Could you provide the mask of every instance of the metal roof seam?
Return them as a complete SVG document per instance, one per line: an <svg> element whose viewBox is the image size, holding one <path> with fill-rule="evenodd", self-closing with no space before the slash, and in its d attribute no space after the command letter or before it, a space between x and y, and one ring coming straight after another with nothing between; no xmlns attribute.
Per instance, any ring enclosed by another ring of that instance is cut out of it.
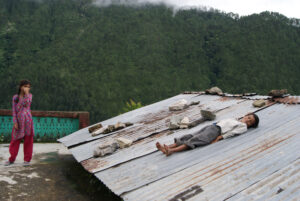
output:
<svg viewBox="0 0 300 201"><path fill-rule="evenodd" d="M99 171L91 172L88 170L86 171L88 171L93 174L94 174L105 171L106 170L111 168L115 168L123 164L139 158L141 158L148 155L152 154L156 152L158 152L158 150L154 151L148 153L144 155L138 156L136 157L123 162L118 163L114 165L108 167L100 170ZM89 159L82 161L80 163L81 165L86 161Z"/></svg>
<svg viewBox="0 0 300 201"><path fill-rule="evenodd" d="M269 181L271 180L271 181L278 178L278 176L280 176L282 171L286 171L286 169L290 169L291 170L290 166L298 161L299 161L300 158L299 158L297 159L296 159L289 164L288 164L280 169L276 170L268 175L261 179L239 192L229 198L227 198L231 200L231 197L234 200L243 194L247 194L249 195L253 193L259 189L256 189L255 190L255 186L260 185L268 185ZM296 170L293 171L296 172ZM262 188L258 188L260 189Z"/></svg>

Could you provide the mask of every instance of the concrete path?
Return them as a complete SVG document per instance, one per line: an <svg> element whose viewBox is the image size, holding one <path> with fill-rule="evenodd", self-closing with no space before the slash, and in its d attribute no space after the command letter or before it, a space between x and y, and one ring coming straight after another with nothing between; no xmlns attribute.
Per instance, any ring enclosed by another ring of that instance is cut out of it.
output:
<svg viewBox="0 0 300 201"><path fill-rule="evenodd" d="M23 143L20 147L18 156L14 164L10 166L3 166L4 162L9 158L9 152L8 150L9 144L0 144L0 200L16 201L23 200L46 201L74 200L78 201L95 200L119 200L116 196L109 191L103 184L82 168L80 164L76 162L68 150L63 145L56 143L35 143L34 146L32 164L27 167L23 167Z"/></svg>

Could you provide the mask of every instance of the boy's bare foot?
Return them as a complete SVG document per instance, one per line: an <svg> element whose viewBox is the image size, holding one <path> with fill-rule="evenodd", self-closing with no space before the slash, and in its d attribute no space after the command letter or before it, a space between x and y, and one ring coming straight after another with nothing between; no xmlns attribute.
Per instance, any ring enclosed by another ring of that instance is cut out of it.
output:
<svg viewBox="0 0 300 201"><path fill-rule="evenodd" d="M172 154L172 153L170 149L167 145L164 144L164 147L166 156L168 156Z"/></svg>
<svg viewBox="0 0 300 201"><path fill-rule="evenodd" d="M157 149L164 153L165 155L166 153L166 151L164 147L158 142L156 144Z"/></svg>

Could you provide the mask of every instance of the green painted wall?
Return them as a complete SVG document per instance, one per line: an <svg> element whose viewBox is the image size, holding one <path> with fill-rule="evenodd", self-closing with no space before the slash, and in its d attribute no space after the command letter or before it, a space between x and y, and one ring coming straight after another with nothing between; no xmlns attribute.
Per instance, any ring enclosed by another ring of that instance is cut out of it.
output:
<svg viewBox="0 0 300 201"><path fill-rule="evenodd" d="M56 141L57 139L72 133L78 130L79 128L79 119L77 118L70 118L48 117L33 117L35 135L34 139L38 142L47 142ZM0 116L0 142L9 142L11 138L12 127L13 125L12 116Z"/></svg>

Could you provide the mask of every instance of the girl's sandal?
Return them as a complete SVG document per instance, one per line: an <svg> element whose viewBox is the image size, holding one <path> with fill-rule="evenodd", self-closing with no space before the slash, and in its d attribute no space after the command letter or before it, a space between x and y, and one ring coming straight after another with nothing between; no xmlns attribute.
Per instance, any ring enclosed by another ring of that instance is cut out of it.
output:
<svg viewBox="0 0 300 201"><path fill-rule="evenodd" d="M9 166L13 164L15 162L6 161L4 164L4 166Z"/></svg>

